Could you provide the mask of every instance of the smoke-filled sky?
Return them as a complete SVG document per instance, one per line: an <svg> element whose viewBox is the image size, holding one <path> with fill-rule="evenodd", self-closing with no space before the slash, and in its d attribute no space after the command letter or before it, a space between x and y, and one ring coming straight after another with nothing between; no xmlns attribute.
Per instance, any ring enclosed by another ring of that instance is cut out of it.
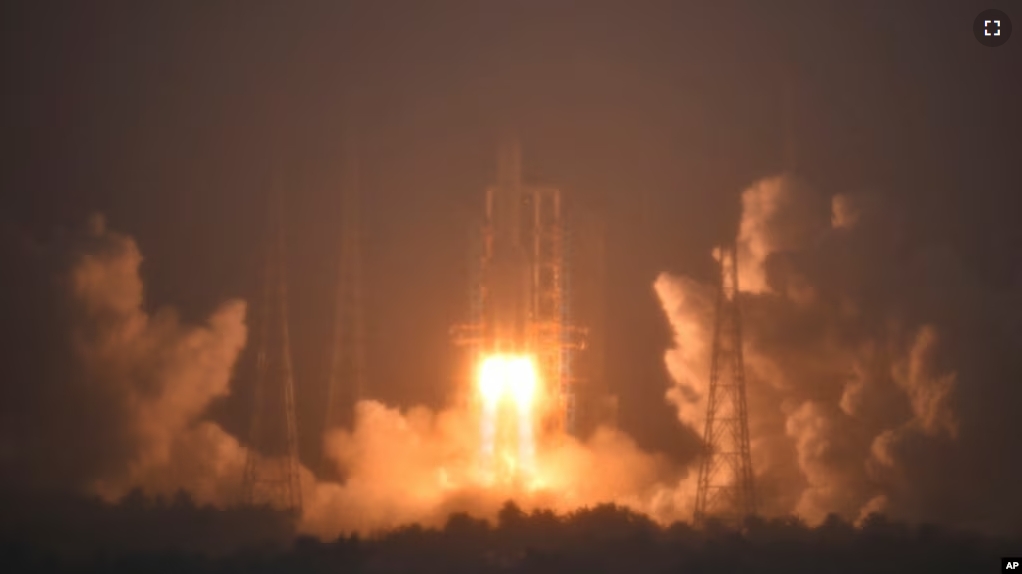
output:
<svg viewBox="0 0 1022 574"><path fill-rule="evenodd" d="M608 231L607 380L620 399L620 434L602 436L586 448L569 445L562 459L575 470L620 461L637 471L580 499L612 498L673 519L670 500L687 492L684 469L697 450L709 298L715 243L737 236L746 296L747 357L754 460L768 511L817 518L833 510L853 518L870 509L979 527L1020 528L1019 449L1022 366L1022 240L1019 160L1022 156L1022 43L987 49L972 38L971 21L987 4L967 2L537 2L253 3L8 3L2 8L4 169L0 171L0 251L3 255L0 393L0 462L5 480L116 493L133 484L184 486L212 501L238 471L244 426L246 315L258 286L263 196L272 187L286 191L293 335L301 448L306 464L317 461L338 236L343 136L357 123L364 155L369 394L385 405L365 404L367 428L337 440L339 456L375 478L396 472L362 453L405 441L407 431L434 445L464 422L447 410L454 364L447 328L467 312L467 227L494 172L497 136L512 125L521 138L526 176L564 186L580 204L605 215ZM456 504L430 491L417 504L388 511L395 520L421 519ZM328 516L372 497L354 486L342 492L316 487ZM444 457L430 449L402 471L413 476ZM795 175L783 175L785 131L793 135ZM387 409L432 408L406 416Z"/></svg>

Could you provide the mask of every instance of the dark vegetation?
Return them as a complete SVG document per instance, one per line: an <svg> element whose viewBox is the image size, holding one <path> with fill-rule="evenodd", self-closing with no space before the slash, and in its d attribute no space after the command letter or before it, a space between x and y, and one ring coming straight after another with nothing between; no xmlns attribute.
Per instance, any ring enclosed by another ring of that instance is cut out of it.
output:
<svg viewBox="0 0 1022 574"><path fill-rule="evenodd" d="M191 572L410 572L433 573L533 572L540 573L723 573L727 572L842 573L977 573L998 571L999 556L1022 554L1022 541L984 537L930 526L907 526L873 514L859 528L833 516L814 529L793 518L767 520L752 518L739 531L713 523L699 530L681 522L663 529L645 517L609 504L560 516L544 510L526 514L508 502L495 525L463 514L452 514L442 530L412 525L366 539L353 535L327 541L295 535L288 515L265 509L218 510L194 505L185 493L170 500L149 500L135 493L114 507L97 501L59 497L26 497L4 502L0 548L0 570L7 572Z"/></svg>

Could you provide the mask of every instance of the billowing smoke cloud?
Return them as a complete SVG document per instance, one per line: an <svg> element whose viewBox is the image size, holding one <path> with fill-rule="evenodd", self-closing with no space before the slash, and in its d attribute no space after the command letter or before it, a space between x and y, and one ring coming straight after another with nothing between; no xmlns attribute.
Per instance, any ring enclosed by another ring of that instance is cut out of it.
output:
<svg viewBox="0 0 1022 574"><path fill-rule="evenodd" d="M954 415L950 404L955 384L955 372L940 372L932 360L937 341L936 328L922 324L906 344L901 329L873 328L858 309L868 302L856 301L854 290L845 291L829 277L816 278L807 254L845 255L834 243L856 227L861 209L846 195L834 199L828 215L825 202L815 198L806 187L782 176L761 181L742 194L743 215L738 236L739 280L743 293L746 371L749 382L750 428L762 510L770 514L794 513L814 523L833 512L855 519L865 511L882 511L886 502L876 468L898 464L886 446L899 443L912 434L954 436ZM674 345L665 353L665 363L674 383L665 396L676 406L679 420L701 435L704 420L712 331L714 286L689 278L661 275L653 285L674 331Z"/></svg>
<svg viewBox="0 0 1022 574"><path fill-rule="evenodd" d="M489 483L480 479L478 421L471 408L454 407L435 413L420 407L403 413L372 401L359 403L355 431L336 431L329 435L326 448L330 457L350 475L344 484L322 482L311 485L303 527L310 532L326 537L353 530L371 532L411 523L441 525L452 511L467 512L483 518L494 518L504 502L512 499L525 510L542 508L565 512L610 501L644 512L664 522L687 517L692 511L678 500L678 470L662 457L643 453L625 434L602 428L584 444L564 435L548 437L538 446L535 481Z"/></svg>
<svg viewBox="0 0 1022 574"><path fill-rule="evenodd" d="M895 381L908 396L914 418L908 423L925 434L932 435L943 432L952 437L956 436L958 426L955 414L951 405L951 394L954 389L956 378L955 373L940 373L935 371L933 355L937 352L937 338L936 331L931 325L925 325L919 330L906 359L901 363L895 365L892 373Z"/></svg>
<svg viewBox="0 0 1022 574"><path fill-rule="evenodd" d="M740 285L745 292L758 294L773 291L768 279L766 264L772 254L800 249L813 240L824 225L813 212L819 208L819 201L805 186L788 178L778 176L761 180L742 194L742 215L737 240Z"/></svg>
<svg viewBox="0 0 1022 574"><path fill-rule="evenodd" d="M31 482L41 484L66 483L114 500L136 486L152 494L170 494L179 489L188 490L198 501L209 502L226 498L230 486L239 482L242 451L237 442L214 423L201 420L212 399L226 395L232 370L246 337L244 302L230 300L214 312L204 327L183 326L172 309L163 309L151 315L145 311L143 287L139 272L142 257L134 241L107 229L102 218L93 218L84 237L71 250L70 270L61 283L70 329L69 355L57 358L73 366L56 381L38 381L43 391L37 398L33 426L4 438L12 446L11 463L33 465ZM21 459L45 451L49 460L42 462Z"/></svg>
<svg viewBox="0 0 1022 574"><path fill-rule="evenodd" d="M859 209L848 195L839 194L832 197L831 208L832 206L831 225L834 229L851 229L855 227L858 222L860 215Z"/></svg>
<svg viewBox="0 0 1022 574"><path fill-rule="evenodd" d="M692 425L705 415L708 384L715 291L712 286L699 283L687 277L672 278L662 274L654 283L654 289L665 311L670 318L673 330L674 344L664 355L668 372L675 383L667 392L666 399L677 408L680 420Z"/></svg>
<svg viewBox="0 0 1022 574"><path fill-rule="evenodd" d="M959 516L968 515L975 526L990 518L989 508L966 509L941 477L953 472L960 484L990 480L977 473L965 480L960 466L963 398L960 371L949 357L962 357L965 340L959 335L954 346L946 345L945 336L962 324L948 310L971 306L977 291L966 292L962 277L941 269L941 281L933 281L933 252L905 242L895 213L874 195L836 195L828 202L799 182L786 176L765 179L744 191L742 217L737 238L753 455L763 508L768 513L795 513L814 523L833 511L853 520L877 510L908 519L941 519L954 507ZM691 278L662 275L654 286L674 331L674 345L664 357L675 386L666 395L677 407L679 419L699 432L702 425L711 318L706 302L710 287Z"/></svg>
<svg viewBox="0 0 1022 574"><path fill-rule="evenodd" d="M246 336L244 323L245 305L240 301L229 301L214 312L205 327L183 327L172 310L162 310L151 316L143 310L143 285L138 271L142 256L132 239L106 230L102 219L95 219L90 230L91 248L80 254L71 272L72 301L79 314L73 337L76 358L80 363L84 385L119 405L117 423L126 448L121 466L106 476L97 477L93 489L107 497L117 498L133 487L164 494L185 488L199 501L221 500L226 494L223 489L239 478L243 456L237 442L213 423L199 421L212 400L227 394L231 373Z"/></svg>

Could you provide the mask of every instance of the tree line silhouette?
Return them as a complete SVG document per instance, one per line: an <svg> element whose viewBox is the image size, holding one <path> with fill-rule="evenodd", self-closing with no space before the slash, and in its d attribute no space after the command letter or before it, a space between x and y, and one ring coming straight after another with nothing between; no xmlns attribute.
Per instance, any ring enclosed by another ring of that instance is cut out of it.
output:
<svg viewBox="0 0 1022 574"><path fill-rule="evenodd" d="M135 491L116 505L64 495L24 496L5 500L0 529L0 569L6 572L166 572L211 573L231 572L514 573L723 573L727 572L842 573L978 573L999 571L999 556L1022 555L1022 539L988 537L931 525L910 526L874 513L856 526L833 514L814 528L793 517L770 519L750 517L737 529L712 521L698 528L680 521L664 528L643 515L609 504L558 515L545 509L526 513L509 501L493 523L462 513L451 514L442 529L410 525L364 538L353 534L326 541L296 534L293 517L267 508L218 509L197 505L183 492L169 499L148 498Z"/></svg>

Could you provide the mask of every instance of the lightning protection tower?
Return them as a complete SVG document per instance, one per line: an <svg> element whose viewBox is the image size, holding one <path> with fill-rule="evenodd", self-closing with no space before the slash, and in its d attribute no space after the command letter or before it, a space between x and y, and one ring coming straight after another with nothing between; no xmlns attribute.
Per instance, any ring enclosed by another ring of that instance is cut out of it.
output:
<svg viewBox="0 0 1022 574"><path fill-rule="evenodd" d="M268 227L266 257L264 264L263 289L260 313L256 318L259 323L257 346L255 383L248 452L244 471L242 492L244 503L250 505L265 505L299 514L302 507L293 376L288 325L286 271L282 197L274 190L268 201Z"/></svg>
<svg viewBox="0 0 1022 574"><path fill-rule="evenodd" d="M742 343L736 247L731 243L717 250L721 268L716 304L707 410L703 438L707 450L700 464L694 519L699 522L711 517L734 525L755 512L756 507L753 472L751 462Z"/></svg>
<svg viewBox="0 0 1022 574"><path fill-rule="evenodd" d="M354 144L348 139L343 157L343 174L341 196L340 254L337 273L337 294L333 338L330 350L330 361L324 419L324 432L340 428L351 430L355 427L355 406L365 393L366 379L362 282L361 233L359 165ZM321 473L329 473L327 457L323 454L320 464Z"/></svg>

